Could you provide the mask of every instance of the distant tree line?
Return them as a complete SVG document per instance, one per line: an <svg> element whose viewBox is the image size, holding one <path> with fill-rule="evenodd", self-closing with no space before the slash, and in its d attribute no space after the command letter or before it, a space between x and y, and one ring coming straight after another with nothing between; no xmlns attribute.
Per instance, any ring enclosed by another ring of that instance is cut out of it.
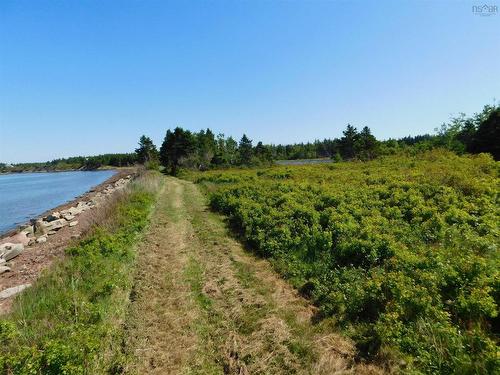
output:
<svg viewBox="0 0 500 375"><path fill-rule="evenodd" d="M467 153L490 153L496 160L500 160L500 107L496 105L486 105L481 112L468 117L464 114L451 119L449 123L443 124L433 135L427 134L380 141L373 136L369 128L365 126L360 132L352 126L348 125L341 138L318 140L311 143L301 143L286 145L269 145L272 159L281 160L307 159L318 158L332 158L338 160L350 160L354 159L363 160L373 159L378 156L403 152L416 152L439 147L451 150L459 154Z"/></svg>
<svg viewBox="0 0 500 375"><path fill-rule="evenodd" d="M151 169L157 169L161 164L169 173L176 174L179 168L189 168L202 170L227 167L265 165L275 160L289 160L323 158L330 158L336 161L345 160L369 160L379 156L404 152L413 153L439 147L448 149L460 154L467 152L472 153L490 152L495 159L500 161L500 105L486 105L481 112L468 117L463 113L436 129L436 134L427 134L380 141L373 136L369 127L365 126L360 131L349 123L340 138L328 139L305 143L266 145L259 141L256 145L245 133L238 142L233 137L215 133L209 129L194 132L178 127L173 130L168 129L159 151L150 138L144 135L140 137L138 146L134 153L116 154L106 154L88 157L81 156L59 159L43 163L21 163L13 165L0 164L0 172L11 172L33 170L66 170L75 169L92 170L103 166L118 167L131 166L137 163L142 164Z"/></svg>
<svg viewBox="0 0 500 375"><path fill-rule="evenodd" d="M144 144L136 151L156 156L161 164L172 174L176 174L180 167L203 170L211 168L238 166L247 166L267 164L275 160L311 159L316 158L331 158L337 161L344 160L370 160L382 155L394 154L400 152L417 152L439 147L449 149L458 153L468 152L472 153L489 152L499 161L500 133L500 106L485 106L482 112L469 118L463 114L438 128L435 135L427 134L380 141L372 134L370 128L365 126L360 131L349 123L340 138L317 140L311 143L301 143L285 145L265 145L260 141L254 146L252 141L244 134L239 142L222 134L215 135L213 131L209 129L194 132L178 127L173 130L168 129L163 142L158 152L150 139L143 136L140 141L140 145L147 139L147 148ZM148 152L139 150L150 148Z"/></svg>
<svg viewBox="0 0 500 375"><path fill-rule="evenodd" d="M105 154L87 157L81 156L55 159L51 161L44 162L8 164L0 163L0 172L49 171L80 170L94 170L104 166L115 167L121 167L132 166L138 162L137 153L118 153L116 154Z"/></svg>
<svg viewBox="0 0 500 375"><path fill-rule="evenodd" d="M489 153L493 156L495 160L500 160L500 106L490 106L488 105L484 107L482 112L474 114L473 116L469 117L462 113L458 117L452 118L448 124L444 124L438 129L435 141L435 145L448 148L460 154L465 152L472 153Z"/></svg>

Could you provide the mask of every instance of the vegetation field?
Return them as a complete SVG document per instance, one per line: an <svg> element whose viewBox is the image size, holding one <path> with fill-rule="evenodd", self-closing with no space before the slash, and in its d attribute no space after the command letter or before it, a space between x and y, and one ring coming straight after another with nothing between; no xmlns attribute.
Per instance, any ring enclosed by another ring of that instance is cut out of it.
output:
<svg viewBox="0 0 500 375"><path fill-rule="evenodd" d="M383 157L369 162L332 163L327 165L285 166L248 170L210 171L195 175L197 182L206 185L212 208L227 215L231 225L242 237L253 251L270 260L278 271L319 307L318 320L328 319L356 341L359 356L389 363L409 373L470 374L494 373L499 370L498 338L499 330L498 307L500 297L499 256L499 163L485 154L473 156L459 156L445 151L436 150L414 156Z"/></svg>

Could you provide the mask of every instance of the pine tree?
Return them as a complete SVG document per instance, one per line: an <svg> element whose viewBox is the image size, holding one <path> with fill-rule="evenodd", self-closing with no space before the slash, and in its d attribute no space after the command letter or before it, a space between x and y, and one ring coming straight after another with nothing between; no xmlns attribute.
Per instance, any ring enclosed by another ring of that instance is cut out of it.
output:
<svg viewBox="0 0 500 375"><path fill-rule="evenodd" d="M340 139L342 157L345 159L351 159L356 157L356 145L359 139L359 135L356 128L349 124L348 124L346 129L343 133L344 136Z"/></svg>
<svg viewBox="0 0 500 375"><path fill-rule="evenodd" d="M181 160L191 154L195 151L195 140L191 132L178 127L176 127L173 132L168 129L165 138L160 149L160 159L162 164L165 168L170 169L171 174L176 175L180 164Z"/></svg>
<svg viewBox="0 0 500 375"><path fill-rule="evenodd" d="M158 159L158 152L156 147L153 142L148 136L142 135L139 141L139 147L135 151L138 157L138 161L142 164L144 164L150 161L154 161Z"/></svg>
<svg viewBox="0 0 500 375"><path fill-rule="evenodd" d="M252 141L244 134L239 143L239 147L238 147L240 162L243 165L250 165L253 154Z"/></svg>

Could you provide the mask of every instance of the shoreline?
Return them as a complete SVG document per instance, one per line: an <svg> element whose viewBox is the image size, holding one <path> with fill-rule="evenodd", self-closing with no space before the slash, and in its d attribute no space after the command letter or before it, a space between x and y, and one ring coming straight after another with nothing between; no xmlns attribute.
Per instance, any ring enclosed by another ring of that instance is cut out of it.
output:
<svg viewBox="0 0 500 375"><path fill-rule="evenodd" d="M55 207L53 207L33 217L22 223L16 224L16 227L4 232L0 232L0 241L7 237L12 236L19 232L21 227L25 226L30 224L32 220L36 220L48 215L53 212L66 209L75 204L80 200L89 198L96 193L104 189L106 185L113 183L119 179L122 178L128 174L132 174L137 169L131 168L129 169L116 169L117 172L101 183L92 187L88 190L78 196ZM27 172L16 172L12 173L5 173L8 174L29 173ZM28 172L31 173L47 173L45 172ZM96 172L105 170L95 170ZM58 171L62 173L67 171ZM78 172L82 170L74 170ZM114 170L113 168L108 170Z"/></svg>
<svg viewBox="0 0 500 375"><path fill-rule="evenodd" d="M0 291L4 291L10 288L31 284L36 281L42 271L50 267L53 262L64 258L66 248L85 236L90 230L104 218L108 205L119 189L115 187L115 183L120 183L120 180L132 181L138 174L137 168L120 169L105 181L91 188L83 194L71 200L51 209L32 219L28 223L34 230L33 223L41 221L56 212L70 211L84 202L89 203L94 199L99 199L101 203L88 209L75 214L71 220L77 222L71 226L68 220L63 227L50 233L41 234L46 239L39 243L37 234L30 236L30 243L25 246L23 251L13 259L3 262L3 266L8 266L8 271L0 272ZM16 228L0 235L0 243L17 242L8 240L22 232L23 224ZM0 298L0 316L9 311L14 297ZM110 186L114 187L110 194Z"/></svg>
<svg viewBox="0 0 500 375"><path fill-rule="evenodd" d="M83 168L75 169L66 169L44 170L28 170L16 171L0 172L0 176L3 175L21 174L36 173L51 173L74 172L94 172L114 170L118 171L123 170L133 170L137 168L135 166L125 167L114 167L110 166L108 167L104 167L96 169L81 169Z"/></svg>

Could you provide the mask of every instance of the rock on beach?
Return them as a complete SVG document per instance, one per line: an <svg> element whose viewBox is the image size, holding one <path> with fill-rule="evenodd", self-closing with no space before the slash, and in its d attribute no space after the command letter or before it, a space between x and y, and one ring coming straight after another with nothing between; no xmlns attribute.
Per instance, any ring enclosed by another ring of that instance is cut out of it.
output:
<svg viewBox="0 0 500 375"><path fill-rule="evenodd" d="M21 292L25 289L31 286L31 284L23 284L21 285L20 285L9 288L6 289L1 292L0 293L0 300L2 300L13 296Z"/></svg>
<svg viewBox="0 0 500 375"><path fill-rule="evenodd" d="M20 254L24 251L24 245L20 243L6 243L0 246L0 258L6 261L8 261L12 259Z"/></svg>

